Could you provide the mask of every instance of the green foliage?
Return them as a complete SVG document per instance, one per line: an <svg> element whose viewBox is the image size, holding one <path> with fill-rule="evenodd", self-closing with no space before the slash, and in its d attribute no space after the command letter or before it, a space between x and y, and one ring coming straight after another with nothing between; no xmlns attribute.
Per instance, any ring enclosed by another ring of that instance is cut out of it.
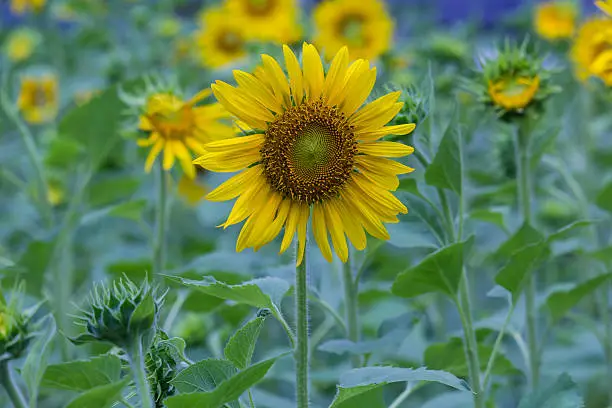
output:
<svg viewBox="0 0 612 408"><path fill-rule="evenodd" d="M603 284L612 278L612 274L603 274L580 283L573 283L570 289L562 291L556 291L549 295L546 301L546 305L551 316L554 321L561 319L564 315L579 303L584 298L591 295Z"/></svg>
<svg viewBox="0 0 612 408"><path fill-rule="evenodd" d="M244 369L250 365L256 343L262 328L265 321L265 317L257 317L250 321L233 335L228 342L224 350L225 358L230 361L239 369Z"/></svg>
<svg viewBox="0 0 612 408"><path fill-rule="evenodd" d="M518 408L584 408L584 403L576 385L568 375L564 373L558 377L553 384L537 389L532 393L524 397L521 401Z"/></svg>
<svg viewBox="0 0 612 408"><path fill-rule="evenodd" d="M76 391L85 391L99 386L111 384L120 380L121 370L121 362L118 356L107 354L87 360L80 360L57 364L48 365L42 378L41 386L43 387Z"/></svg>
<svg viewBox="0 0 612 408"><path fill-rule="evenodd" d="M462 194L463 184L462 176L463 166L461 155L461 130L457 128L454 120L458 116L455 112L443 136L434 159L429 165L425 173L425 180L427 184L438 187L451 190L458 194Z"/></svg>
<svg viewBox="0 0 612 408"><path fill-rule="evenodd" d="M121 393L129 382L128 378L115 382L109 384L97 386L86 391L71 401L66 408L110 408L114 403L120 399Z"/></svg>

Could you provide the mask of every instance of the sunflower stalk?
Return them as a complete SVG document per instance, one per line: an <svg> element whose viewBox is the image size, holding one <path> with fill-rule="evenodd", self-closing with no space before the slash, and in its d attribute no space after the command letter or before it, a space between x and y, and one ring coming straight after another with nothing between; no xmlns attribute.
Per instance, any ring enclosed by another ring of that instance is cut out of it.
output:
<svg viewBox="0 0 612 408"><path fill-rule="evenodd" d="M301 263L296 268L296 278L295 285L297 340L294 355L296 363L296 378L297 408L309 408L309 368L308 323L307 284L307 244L305 241L305 252ZM296 239L296 258L298 258L300 247Z"/></svg>
<svg viewBox="0 0 612 408"><path fill-rule="evenodd" d="M6 391L14 407L15 408L27 408L28 406L25 399L20 390L16 384L9 365L9 361L5 360L0 363L0 381L2 385Z"/></svg>
<svg viewBox="0 0 612 408"><path fill-rule="evenodd" d="M138 395L141 401L141 408L155 408L152 399L152 395L146 373L145 364L145 353L142 346L143 340L142 336L137 336L131 347L127 351L130 366L133 376Z"/></svg>
<svg viewBox="0 0 612 408"><path fill-rule="evenodd" d="M154 244L153 275L155 278L159 277L164 272L166 252L166 236L167 188L167 176L162 164L159 162L158 186L157 191L158 193L155 217L156 228L156 232Z"/></svg>
<svg viewBox="0 0 612 408"><path fill-rule="evenodd" d="M348 339L354 343L359 342L358 306L357 291L358 293L358 282L353 277L351 265L350 252L347 260L343 265L343 281L345 301L345 307L347 335ZM351 357L351 362L353 369L361 366L361 359L357 354Z"/></svg>
<svg viewBox="0 0 612 408"><path fill-rule="evenodd" d="M527 117L519 126L516 135L516 144L515 148L517 172L517 182L519 203L524 223L532 224L531 201L531 186L530 163L529 140L530 124ZM539 365L540 367L537 339L537 322L536 303L535 299L536 295L535 278L534 274L530 274L527 280L525 292L526 300L526 313L525 317L527 332L527 341L529 353L529 361L530 383L533 388L537 387L539 379Z"/></svg>

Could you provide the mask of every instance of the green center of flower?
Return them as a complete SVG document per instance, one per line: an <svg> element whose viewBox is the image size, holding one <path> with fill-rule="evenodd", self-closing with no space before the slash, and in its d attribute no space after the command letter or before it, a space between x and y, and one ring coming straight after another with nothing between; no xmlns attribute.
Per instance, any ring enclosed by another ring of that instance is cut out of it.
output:
<svg viewBox="0 0 612 408"><path fill-rule="evenodd" d="M321 100L290 108L269 125L261 152L265 176L270 186L285 197L307 204L318 202L337 195L349 179L354 167L354 157L357 152L355 136L347 119L337 108L327 106Z"/></svg>
<svg viewBox="0 0 612 408"><path fill-rule="evenodd" d="M349 46L359 47L364 46L366 41L364 28L365 22L363 16L355 14L350 14L343 17L339 24L339 34L345 39Z"/></svg>

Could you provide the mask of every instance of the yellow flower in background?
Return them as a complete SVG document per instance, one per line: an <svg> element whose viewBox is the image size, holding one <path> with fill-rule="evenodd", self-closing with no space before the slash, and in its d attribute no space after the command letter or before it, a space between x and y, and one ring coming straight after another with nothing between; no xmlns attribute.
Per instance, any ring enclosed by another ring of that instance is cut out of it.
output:
<svg viewBox="0 0 612 408"><path fill-rule="evenodd" d="M318 52L314 46L304 43L302 50L302 67L289 47L282 47L289 80L275 59L267 55L262 55L263 64L255 75L235 70L236 88L220 80L211 86L220 103L252 131L250 135L210 143L205 146L206 153L193 162L209 170L220 172L240 172L208 194L207 199L214 201L237 199L223 228L246 220L237 240L237 252L251 246L256 250L270 242L284 230L280 251L285 252L297 231L299 246L297 264L303 260L307 224L311 214L314 237L324 257L330 262L333 256L328 237L340 259L345 262L348 256L347 237L359 251L366 247L366 232L380 239L389 239L389 234L382 222L398 222L397 213L407 213L406 207L390 192L399 187L398 174L410 173L413 169L391 159L411 154L414 149L401 143L377 140L387 135L405 135L414 130L415 124L384 126L397 115L404 104L398 101L401 92L390 93L362 107L373 88L376 78L376 71L367 60L360 59L350 65L347 47L341 48L334 58L326 75Z"/></svg>
<svg viewBox="0 0 612 408"><path fill-rule="evenodd" d="M576 74L579 79L584 81L591 77L597 77L604 81L607 86L612 86L612 19L597 18L589 20L584 23L579 30L571 51L572 58L574 62Z"/></svg>
<svg viewBox="0 0 612 408"><path fill-rule="evenodd" d="M205 90L195 95L192 99L185 101L175 95L168 93L158 93L153 95L148 99L144 114L140 118L139 129L150 133L147 139L138 139L138 144L143 147L152 147L145 162L145 171L150 171L158 155L163 151L163 168L169 171L172 167L177 157L185 175L191 178L195 177L196 171L192 161L192 152L200 154L206 153L202 147L205 143L233 136L233 127L228 123L223 122L229 118L229 113L225 111L221 105L216 103L198 106L194 105L211 95L211 90Z"/></svg>
<svg viewBox="0 0 612 408"><path fill-rule="evenodd" d="M570 38L574 35L577 15L577 8L573 3L566 1L551 1L539 4L536 8L534 18L534 27L536 32L540 37L551 40Z"/></svg>
<svg viewBox="0 0 612 408"><path fill-rule="evenodd" d="M19 109L27 122L35 124L41 124L53 120L57 114L59 105L58 84L57 78L53 75L45 75L40 77L30 76L26 76L22 77L20 91L17 103Z"/></svg>
<svg viewBox="0 0 612 408"><path fill-rule="evenodd" d="M494 104L506 110L519 110L524 108L532 102L539 89L540 83L540 78L537 76L533 77L504 78L494 82L492 80L489 84L489 94Z"/></svg>
<svg viewBox="0 0 612 408"><path fill-rule="evenodd" d="M348 46L354 58L363 58L372 59L376 58L389 49L392 43L394 23L386 10L383 2L379 0L325 0L315 7L314 17L317 33L315 42L329 60L342 46Z"/></svg>
<svg viewBox="0 0 612 408"><path fill-rule="evenodd" d="M49 203L53 206L57 206L64 202L65 192L63 188L59 183L55 182L50 182L48 188L47 195L47 199Z"/></svg>
<svg viewBox="0 0 612 408"><path fill-rule="evenodd" d="M29 58L33 53L35 49L40 42L40 37L38 33L32 30L24 28L12 31L8 36L4 44L4 52L12 62L20 62Z"/></svg>
<svg viewBox="0 0 612 408"><path fill-rule="evenodd" d="M612 16L612 0L598 0L600 1L595 1L596 6L600 8L602 11L611 16Z"/></svg>
<svg viewBox="0 0 612 408"><path fill-rule="evenodd" d="M226 9L222 7L212 7L205 10L201 18L203 26L196 32L195 39L200 56L200 60L204 66L212 68L217 68L233 62L246 56L245 35L245 27L239 20L231 18Z"/></svg>
<svg viewBox="0 0 612 408"><path fill-rule="evenodd" d="M46 0L11 0L10 3L11 12L15 14L23 14L29 11L40 12L44 7L46 3Z"/></svg>
<svg viewBox="0 0 612 408"><path fill-rule="evenodd" d="M183 175L179 181L177 190L179 194L185 201L188 205L194 206L198 204L205 196L208 191L206 187L203 183L199 182L197 178L190 178L184 175Z"/></svg>
<svg viewBox="0 0 612 408"><path fill-rule="evenodd" d="M229 13L226 18L240 20L244 27L246 35L249 39L253 39L283 43L292 43L300 40L302 33L301 27L298 23L299 12L299 8L296 0L226 0L227 12Z"/></svg>

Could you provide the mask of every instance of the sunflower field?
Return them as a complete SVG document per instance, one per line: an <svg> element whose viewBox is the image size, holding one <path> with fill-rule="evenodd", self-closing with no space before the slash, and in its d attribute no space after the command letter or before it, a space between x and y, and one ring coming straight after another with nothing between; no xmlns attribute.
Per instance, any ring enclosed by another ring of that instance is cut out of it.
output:
<svg viewBox="0 0 612 408"><path fill-rule="evenodd" d="M612 408L612 0L1 0L0 5L0 408Z"/></svg>

